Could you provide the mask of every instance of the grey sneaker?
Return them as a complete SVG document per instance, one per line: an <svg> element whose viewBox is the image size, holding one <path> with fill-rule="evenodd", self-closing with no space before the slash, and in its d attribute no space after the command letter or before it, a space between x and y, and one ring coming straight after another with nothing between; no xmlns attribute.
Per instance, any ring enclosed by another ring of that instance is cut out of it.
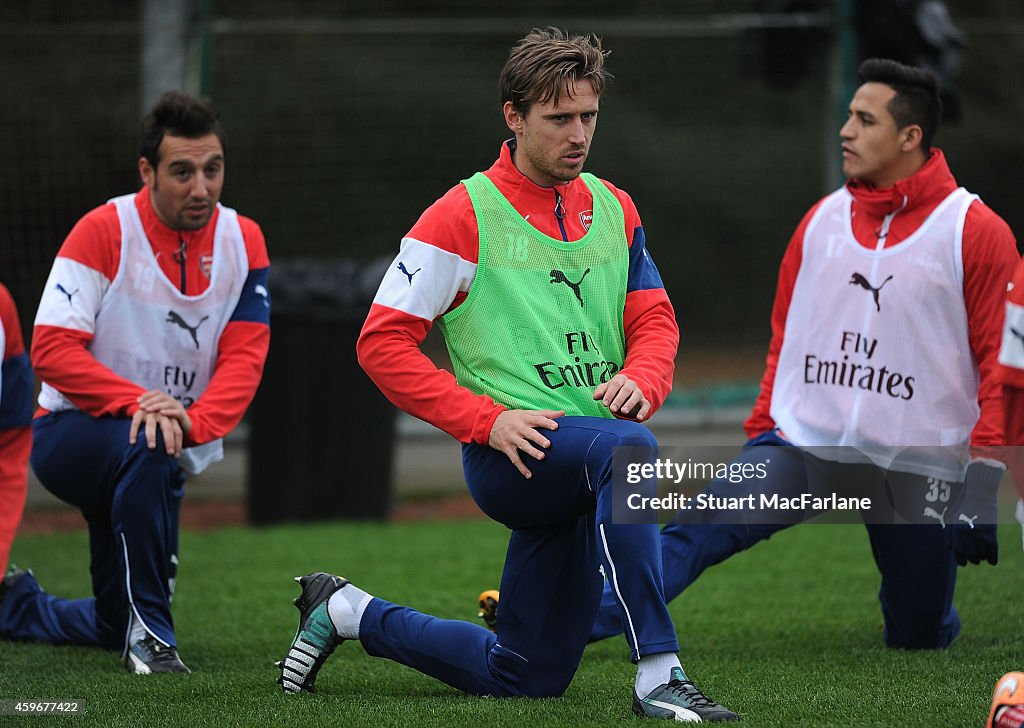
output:
<svg viewBox="0 0 1024 728"><path fill-rule="evenodd" d="M656 688L642 699L634 692L633 699L633 711L637 716L688 722L736 721L740 719L739 715L719 704L707 696L687 677L682 669L677 667L672 669L670 681Z"/></svg>
<svg viewBox="0 0 1024 728"><path fill-rule="evenodd" d="M299 624L287 655L284 659L274 664L282 671L277 681L285 692L294 693L305 691L313 692L317 674L326 660L344 640L338 636L328 613L327 602L331 595L349 583L345 578L321 572L294 578L302 586L302 594L293 601L300 612Z"/></svg>
<svg viewBox="0 0 1024 728"><path fill-rule="evenodd" d="M124 663L129 672L136 674L180 673L190 673L191 671L179 658L176 648L165 645L152 636L149 635L131 645L125 654Z"/></svg>

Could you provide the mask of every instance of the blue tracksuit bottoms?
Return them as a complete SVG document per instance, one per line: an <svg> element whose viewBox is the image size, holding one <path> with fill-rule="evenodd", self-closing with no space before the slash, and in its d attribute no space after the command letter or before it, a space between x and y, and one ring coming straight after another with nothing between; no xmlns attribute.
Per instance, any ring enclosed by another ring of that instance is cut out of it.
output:
<svg viewBox="0 0 1024 728"><path fill-rule="evenodd" d="M881 580L879 595L885 626L884 636L887 646L931 649L947 647L959 633L960 621L953 602L957 565L946 543L941 524L918 523L925 493L935 485L923 476L889 472L868 464L849 464L820 459L769 434L750 442L735 462L755 465L771 458L767 479L750 478L740 485L722 480L711 481L703 492L720 497L767 493L790 498L809 492L836 492L848 496L870 496L875 505L870 513L861 513ZM812 517L814 512L763 512L741 519L734 514L712 518L698 512L681 512L660 532L666 598L670 600L679 595L708 568L790 526ZM599 640L622 632L623 626L614 595L606 587L590 640Z"/></svg>
<svg viewBox="0 0 1024 728"><path fill-rule="evenodd" d="M501 597L496 634L469 622L439 619L378 599L371 600L360 622L360 640L369 654L394 659L473 695L554 697L563 693L578 668L600 601L605 578L634 660L644 655L679 651L674 628L665 606L657 524L636 525L613 522L613 458L616 448L627 447L637 456L654 461L658 442L645 426L627 421L571 416L558 419L558 430L543 432L551 442L542 461L523 456L533 478L525 479L503 453L485 446L465 445L463 451L464 470L470 492L482 511L511 530L500 588ZM648 481L636 486L653 496L657 483Z"/></svg>
<svg viewBox="0 0 1024 728"><path fill-rule="evenodd" d="M96 418L79 411L62 411L39 417L33 423L34 444L30 463L42 484L58 498L80 509L88 525L93 597L67 600L45 593L30 573L16 580L0 608L0 634L10 639L24 639L59 644L94 645L112 649L123 649L133 612L149 632L167 645L176 646L170 604L177 568L179 510L185 478L175 459L167 454L160 435L155 449L149 449L142 434L132 446L128 440L130 420L122 418Z"/></svg>

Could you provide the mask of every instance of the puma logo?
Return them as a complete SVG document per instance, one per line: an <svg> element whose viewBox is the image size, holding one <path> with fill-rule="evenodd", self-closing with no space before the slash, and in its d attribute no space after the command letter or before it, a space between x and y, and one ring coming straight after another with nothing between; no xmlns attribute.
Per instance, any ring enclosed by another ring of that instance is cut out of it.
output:
<svg viewBox="0 0 1024 728"><path fill-rule="evenodd" d="M418 268L414 271L410 273L405 266L403 260L398 263L397 269L407 276L410 287L412 283L413 276L422 270L422 268Z"/></svg>
<svg viewBox="0 0 1024 728"><path fill-rule="evenodd" d="M54 287L68 298L69 305L73 305L72 297L78 293L80 289L76 288L75 292L69 292L62 286L63 285L59 283Z"/></svg>
<svg viewBox="0 0 1024 728"><path fill-rule="evenodd" d="M935 519L944 527L945 527L944 517L947 509L945 507L941 513L940 513L930 507L924 507L923 516Z"/></svg>
<svg viewBox="0 0 1024 728"><path fill-rule="evenodd" d="M994 701L1005 693L1007 697L1013 696L1019 685L1018 680L1016 676L1008 676L1001 681L996 690Z"/></svg>
<svg viewBox="0 0 1024 728"><path fill-rule="evenodd" d="M564 283L572 290L580 304L581 308L584 307L584 300L581 294L580 287L585 277L590 272L590 268L587 268L579 280L580 281L574 282L567 278L565 274L560 270L554 269L550 271L551 280L549 281L551 284Z"/></svg>
<svg viewBox="0 0 1024 728"><path fill-rule="evenodd" d="M172 310L168 312L168 318L164 321L172 323L189 332L196 346L197 351L200 348L197 333L198 329L203 322L210 317L205 315L195 326L191 326L177 313Z"/></svg>
<svg viewBox="0 0 1024 728"><path fill-rule="evenodd" d="M872 286L862 274L854 272L848 284L857 285L871 292L877 309L880 313L879 292L894 276L890 275L877 287Z"/></svg>
<svg viewBox="0 0 1024 728"><path fill-rule="evenodd" d="M959 516L958 520L967 523L971 529L975 528L974 522L979 516L977 515L969 517L961 513Z"/></svg>
<svg viewBox="0 0 1024 728"><path fill-rule="evenodd" d="M262 296L263 300L263 303L266 308L270 308L269 297L269 292L266 287L260 284L256 284L254 288L254 292L258 295Z"/></svg>

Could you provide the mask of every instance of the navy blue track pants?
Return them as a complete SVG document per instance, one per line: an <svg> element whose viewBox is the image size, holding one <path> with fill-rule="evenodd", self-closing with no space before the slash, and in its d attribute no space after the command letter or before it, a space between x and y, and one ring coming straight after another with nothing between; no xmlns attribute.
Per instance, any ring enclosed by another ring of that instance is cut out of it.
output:
<svg viewBox="0 0 1024 728"><path fill-rule="evenodd" d="M847 496L872 495L876 512L880 503L890 500L892 507L885 517L897 522L870 522L877 514L864 517L872 552L881 576L879 596L885 627L884 640L891 647L934 649L947 647L959 633L960 621L953 602L957 565L939 524L900 523L898 511L909 512L902 502L921 503L913 498L929 486L925 477L883 471L870 465L838 463L822 460L789 446L773 447L747 447L735 462L756 464L765 460L768 449L772 464L767 481L748 480L743 486L718 480L712 481L704 492L722 496L741 496L747 493L778 493L787 498L807 492L834 490ZM680 594L708 568L786 528L816 514L787 512L772 520L763 513L745 523L731 517L732 522L711 523L693 512L680 514L660 532L666 597L670 601ZM623 627L613 596L606 588L590 640L600 640L622 632Z"/></svg>
<svg viewBox="0 0 1024 728"><path fill-rule="evenodd" d="M156 449L149 449L142 434L134 446L128 443L130 420L122 418L96 418L79 411L64 411L37 418L33 424L34 440L31 464L41 483L58 498L80 509L88 525L93 597L67 600L46 594L30 574L16 581L0 608L0 633L6 637L60 644L94 645L114 649L124 648L131 615L134 611L149 632L166 644L176 646L170 604L177 567L179 513L185 477L174 458L167 455L159 435Z"/></svg>
<svg viewBox="0 0 1024 728"><path fill-rule="evenodd" d="M473 623L439 619L376 598L368 604L360 625L360 640L369 654L393 659L474 695L554 697L566 690L579 664L600 602L605 576L634 660L643 655L679 651L674 628L665 606L658 526L612 523L612 461L616 447L629 447L652 461L657 457L657 442L647 428L634 422L586 417L562 417L557 430L543 432L551 442L542 461L522 456L533 477L526 480L502 453L486 446L468 445L463 448L464 469L470 493L485 514L511 529L500 589L497 635ZM643 484L653 496L656 482Z"/></svg>

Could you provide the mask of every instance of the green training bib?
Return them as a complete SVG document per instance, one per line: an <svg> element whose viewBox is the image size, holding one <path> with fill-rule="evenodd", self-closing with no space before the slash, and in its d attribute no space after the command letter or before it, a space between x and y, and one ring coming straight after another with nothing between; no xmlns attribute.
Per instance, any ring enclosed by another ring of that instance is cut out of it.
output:
<svg viewBox="0 0 1024 728"><path fill-rule="evenodd" d="M479 258L477 271L466 300L440 320L458 382L477 394L486 394L509 409L563 409L567 414L612 418L610 410L592 399L593 389L622 369L625 351L623 317L629 258L622 207L614 195L597 177L584 173L581 178L593 195L593 217L587 233L578 241L566 242L546 236L526 222L485 175L478 173L464 182L473 205L479 230Z"/></svg>

